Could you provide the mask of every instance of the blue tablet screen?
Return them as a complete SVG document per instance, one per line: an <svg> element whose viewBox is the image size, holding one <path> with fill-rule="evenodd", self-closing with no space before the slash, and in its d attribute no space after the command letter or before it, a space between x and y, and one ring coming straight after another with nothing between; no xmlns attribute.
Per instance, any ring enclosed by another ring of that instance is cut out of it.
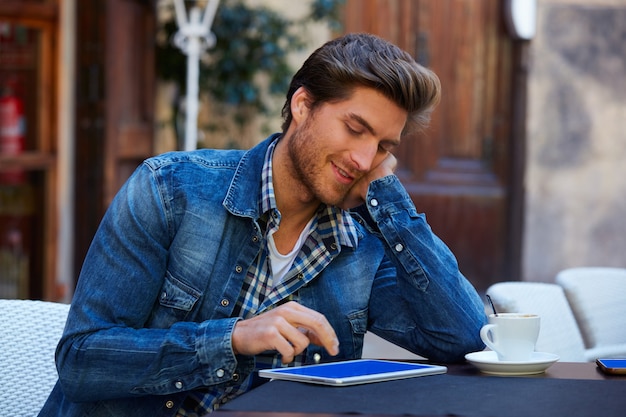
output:
<svg viewBox="0 0 626 417"><path fill-rule="evenodd" d="M400 362L391 362L371 360L365 360L361 361L350 361L325 364L318 366L311 366L295 367L273 370L276 372L286 372L292 374L304 375L329 378L344 378L359 375L370 375L393 372L398 372L419 369L430 368L430 365L424 365Z"/></svg>

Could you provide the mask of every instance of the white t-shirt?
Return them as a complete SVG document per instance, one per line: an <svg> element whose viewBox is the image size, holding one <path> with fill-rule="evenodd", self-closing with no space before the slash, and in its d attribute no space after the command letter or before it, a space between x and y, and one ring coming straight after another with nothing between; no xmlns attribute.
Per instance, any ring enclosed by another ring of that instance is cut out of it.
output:
<svg viewBox="0 0 626 417"><path fill-rule="evenodd" d="M311 218L301 233L292 250L288 253L283 255L277 249L273 237L273 231L268 236L268 242L269 256L272 273L272 284L274 288L283 282L285 276L290 269L294 261L310 232L314 218Z"/></svg>

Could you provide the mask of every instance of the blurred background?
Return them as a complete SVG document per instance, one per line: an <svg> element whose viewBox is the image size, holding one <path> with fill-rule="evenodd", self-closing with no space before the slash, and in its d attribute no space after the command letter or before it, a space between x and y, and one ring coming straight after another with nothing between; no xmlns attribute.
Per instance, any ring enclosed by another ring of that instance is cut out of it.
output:
<svg viewBox="0 0 626 417"><path fill-rule="evenodd" d="M281 128L280 110L290 77L311 51L329 39L348 32L372 32L399 45L440 76L444 95L428 130L405 140L400 150L398 175L434 230L453 250L465 275L482 293L493 283L513 280L552 282L561 269L578 266L626 266L626 168L626 0L220 0L210 29L215 43L208 39L198 65L197 147L247 149ZM173 42L180 27L173 0L0 0L0 297L70 301L84 255L107 206L123 182L144 158L183 147L188 106L187 55ZM188 13L193 5L203 10L208 2L183 1Z"/></svg>

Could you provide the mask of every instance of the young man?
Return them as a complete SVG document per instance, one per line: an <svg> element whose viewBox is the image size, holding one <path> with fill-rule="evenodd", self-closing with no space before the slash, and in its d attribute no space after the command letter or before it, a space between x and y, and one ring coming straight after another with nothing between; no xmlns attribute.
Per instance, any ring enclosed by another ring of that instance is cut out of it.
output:
<svg viewBox="0 0 626 417"><path fill-rule="evenodd" d="M354 33L327 43L311 55L293 79L283 111L285 121L282 134L273 135L249 151L213 150L171 153L146 160L121 189L104 218L84 262L64 334L56 352L60 380L40 415L45 416L189 416L205 414L258 383L255 368L312 363L314 356L323 360L360 358L366 329L438 363L461 360L466 352L484 349L478 332L486 320L482 300L460 272L453 254L433 233L392 171L397 163L392 153L408 130L424 126L439 97L439 81L433 73L417 64L407 53L375 36Z"/></svg>

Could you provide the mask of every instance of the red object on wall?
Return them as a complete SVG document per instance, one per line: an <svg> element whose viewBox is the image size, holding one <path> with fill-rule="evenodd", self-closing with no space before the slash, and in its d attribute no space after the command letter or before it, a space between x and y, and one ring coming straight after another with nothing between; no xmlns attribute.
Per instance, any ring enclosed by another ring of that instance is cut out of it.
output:
<svg viewBox="0 0 626 417"><path fill-rule="evenodd" d="M26 171L19 168L6 168L0 165L0 298L27 298L29 294L29 271L30 267L29 252L29 237L31 232L33 207L32 191L27 181ZM24 104L22 100L15 92L14 85L10 82L5 84L0 93L0 156L17 156L25 151L25 121Z"/></svg>
<svg viewBox="0 0 626 417"><path fill-rule="evenodd" d="M25 151L25 119L24 108L22 100L14 94L11 88L6 88L2 96L0 96L0 154L15 156ZM19 184L25 181L25 173L21 170L0 170L0 183L9 184Z"/></svg>

